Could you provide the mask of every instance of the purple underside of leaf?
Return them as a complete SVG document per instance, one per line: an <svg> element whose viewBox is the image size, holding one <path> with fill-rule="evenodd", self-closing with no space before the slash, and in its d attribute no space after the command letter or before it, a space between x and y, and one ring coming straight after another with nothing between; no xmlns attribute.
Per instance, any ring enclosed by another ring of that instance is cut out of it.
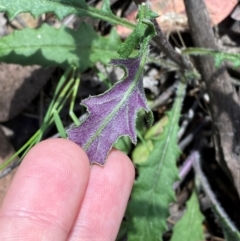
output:
<svg viewBox="0 0 240 241"><path fill-rule="evenodd" d="M111 63L115 65L119 65L125 68L128 76L123 80L119 82L110 90L101 95L93 97L89 97L80 103L87 107L89 114L88 118L79 126L68 131L68 138L82 147L86 152L89 158L91 164L96 163L102 165L105 163L108 153L115 142L122 136L129 136L135 145L137 140L135 129L135 124L137 112L142 108L148 111L143 85L142 76L140 72L140 79L135 79L139 72L141 58L134 58L130 59L126 59L112 60Z"/></svg>

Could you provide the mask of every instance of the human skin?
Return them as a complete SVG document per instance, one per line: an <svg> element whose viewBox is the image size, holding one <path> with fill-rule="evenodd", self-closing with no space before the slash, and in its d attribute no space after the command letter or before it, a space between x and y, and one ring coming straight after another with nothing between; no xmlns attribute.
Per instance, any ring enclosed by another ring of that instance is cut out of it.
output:
<svg viewBox="0 0 240 241"><path fill-rule="evenodd" d="M48 241L55 240L60 241L64 240L75 241L115 241L127 204L131 191L134 180L134 168L129 158L121 152L115 149L111 151L104 167L94 165L90 167L88 158L83 150L77 145L69 140L61 139L51 139L42 142L31 149L21 164L11 184L3 202L0 212L0 240L3 241L33 241L44 240Z"/></svg>

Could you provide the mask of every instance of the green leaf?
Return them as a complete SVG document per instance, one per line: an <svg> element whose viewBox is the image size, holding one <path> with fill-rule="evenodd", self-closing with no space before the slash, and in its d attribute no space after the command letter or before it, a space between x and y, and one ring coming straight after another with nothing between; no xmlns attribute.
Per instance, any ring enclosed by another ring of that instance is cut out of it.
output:
<svg viewBox="0 0 240 241"><path fill-rule="evenodd" d="M0 39L0 61L25 65L31 65L36 64L44 66L54 66L59 65L65 68L73 65L79 68L81 72L92 66L98 61L99 61L105 64L109 63L112 58L119 57L116 52L121 41L115 32L112 32L109 37L102 37L96 34L96 33L89 24L82 23L79 29L75 31L65 27L57 29L45 24L39 29L25 29L20 31L16 31L12 34Z"/></svg>
<svg viewBox="0 0 240 241"><path fill-rule="evenodd" d="M84 0L16 0L1 0L0 7L0 12L6 12L10 19L12 19L20 13L28 12L32 14L35 18L39 16L44 13L48 13L51 12L55 14L59 19L63 19L66 15L73 14L77 15L80 17L87 16L103 20L115 25L116 24L122 25L129 28L134 28L134 24L133 24L122 18L115 16L106 6L106 2L103 9L98 9L87 5Z"/></svg>
<svg viewBox="0 0 240 241"><path fill-rule="evenodd" d="M154 116L152 111L149 111L146 115L146 121L149 127L151 127L153 124L154 120Z"/></svg>
<svg viewBox="0 0 240 241"><path fill-rule="evenodd" d="M154 141L154 147L147 161L138 168L139 176L134 186L132 195L127 212L127 217L129 221L128 240L131 241L147 241L145 240L157 241L162 240L162 235L167 229L166 220L169 215L169 204L175 200L175 196L172 187L173 183L178 179L178 171L176 165L176 161L180 153L177 143L178 124L183 100L186 87L184 83L180 83L177 93L177 96L172 110L168 113L169 121L165 127L164 130L159 139Z"/></svg>
<svg viewBox="0 0 240 241"><path fill-rule="evenodd" d="M145 134L144 137L145 143L141 142L139 142L132 152L132 159L135 164L140 164L144 162L148 159L149 156L151 151L152 151L153 147L152 139L153 139L160 136L163 131L164 126L168 123L168 119L170 119L166 116L165 116L162 118L155 124L150 128L148 130Z"/></svg>
<svg viewBox="0 0 240 241"><path fill-rule="evenodd" d="M156 35L155 29L153 24L150 20L157 17L157 15L153 12L151 10L148 4L143 4L139 5L138 17L138 21L137 25L134 29L134 30L128 37L121 46L118 52L120 56L120 58L127 58L140 43L144 42L146 36L150 36L151 38L155 35ZM141 55L141 51L139 51L140 56Z"/></svg>
<svg viewBox="0 0 240 241"><path fill-rule="evenodd" d="M110 0L103 0L103 4L101 8L102 11L108 13L112 13L113 14L110 7Z"/></svg>
<svg viewBox="0 0 240 241"><path fill-rule="evenodd" d="M202 223L204 219L199 207L198 198L196 192L194 191L191 196L191 197L187 203L187 209L183 216L176 224L173 229L173 234L171 240L172 241L177 241L181 240L188 241L202 241L204 240L204 236Z"/></svg>
<svg viewBox="0 0 240 241"><path fill-rule="evenodd" d="M132 156L132 160L134 164L139 164L139 165L145 162L148 158L153 148L153 144L151 140L148 140L144 142L146 143L139 142L134 150L133 149Z"/></svg>
<svg viewBox="0 0 240 241"><path fill-rule="evenodd" d="M210 49L198 48L187 48L182 51L183 54L188 55L209 55L213 57L215 62L215 66L218 68L220 67L224 60L225 61L229 61L233 63L233 65L235 68L240 67L240 56L239 54L223 52Z"/></svg>
<svg viewBox="0 0 240 241"><path fill-rule="evenodd" d="M121 136L123 137L119 138L117 142L115 143L113 147L118 149L119 150L120 150L126 154L130 154L129 153L131 149L131 145L132 145L130 138L126 136Z"/></svg>

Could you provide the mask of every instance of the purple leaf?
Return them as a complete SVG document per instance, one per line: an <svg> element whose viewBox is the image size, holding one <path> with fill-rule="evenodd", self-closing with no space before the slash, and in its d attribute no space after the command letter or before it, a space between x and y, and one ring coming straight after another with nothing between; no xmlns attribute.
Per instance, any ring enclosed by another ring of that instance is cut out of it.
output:
<svg viewBox="0 0 240 241"><path fill-rule="evenodd" d="M140 58L132 58L130 59L120 59L111 61L112 64L122 66L125 70L127 75L124 80L116 84L113 88L101 95L93 97L90 97L82 101L82 104L87 107L89 114L88 118L79 126L68 131L68 138L82 147L86 152L90 160L90 164L95 163L102 165L105 163L108 153L115 142L122 136L128 135L135 145L137 141L135 129L135 121L137 116L137 112L142 108L149 112L146 102L142 79L143 66L142 66Z"/></svg>

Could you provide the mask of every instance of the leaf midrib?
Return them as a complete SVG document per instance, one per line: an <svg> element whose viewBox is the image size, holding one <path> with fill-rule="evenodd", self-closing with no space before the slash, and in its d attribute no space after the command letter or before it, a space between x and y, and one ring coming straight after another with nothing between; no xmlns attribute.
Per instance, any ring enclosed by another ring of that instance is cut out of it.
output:
<svg viewBox="0 0 240 241"><path fill-rule="evenodd" d="M181 104L181 100L178 100L177 104L174 107L175 111L173 113L173 117L171 123L169 123L170 127L170 128L167 134L167 139L163 152L165 154L161 155L161 157L158 167L155 173L155 179L154 177L152 188L151 188L148 200L149 205L148 206L146 216L146 220L148 219L150 211L150 206L151 208L153 200L152 196L154 195L159 178L161 176L162 168L161 168L165 159L165 156L169 147L170 140L172 136L171 137L171 132L172 134L174 128L174 124L176 121L177 116L179 115L179 111ZM182 83L179 84L183 86L179 86L178 88L182 87L182 88L186 86ZM181 90L184 91L184 90L185 89ZM141 237L144 238L144 237L145 236ZM160 151L159 152L160 154Z"/></svg>
<svg viewBox="0 0 240 241"><path fill-rule="evenodd" d="M90 6L85 2L85 6L81 6L79 7L67 4L68 3L60 3L55 1L45 0L41 0L43 3L44 5L44 2L49 3L49 2L53 4L60 5L64 6L69 9L72 14L76 14L81 11L84 12L86 12L86 16L90 16L98 18L109 22L115 24L117 24L133 29L135 26L136 25L127 20L119 17L115 15L111 12L107 12L100 9L95 8ZM20 10L16 13L18 14L23 12L25 12ZM7 11L7 9L4 10L2 7L3 11ZM29 13L31 13L31 10L28 10ZM55 14L57 12L56 10ZM0 8L1 10L1 6Z"/></svg>
<svg viewBox="0 0 240 241"><path fill-rule="evenodd" d="M97 130L94 135L90 137L89 141L83 146L84 150L87 151L87 150L94 140L100 135L107 125L114 117L119 110L123 107L126 102L127 104L127 99L129 98L136 87L138 83L141 79L141 76L144 69L144 67L146 60L146 56L143 56L140 62L138 70L129 88L125 94L122 99L119 103L111 112L103 121L103 123Z"/></svg>
<svg viewBox="0 0 240 241"><path fill-rule="evenodd" d="M6 48L0 48L0 51L4 51L2 52L18 49L31 49L31 48L35 50L36 49L57 48L61 48L71 49L75 49L77 50L82 48L87 49L102 51L107 51L111 52L114 51L115 53L115 50L107 49L100 47L102 48L96 47L92 48L92 46L76 45L64 45L58 44L60 45L39 45L33 46L35 45L27 46L21 46L15 47L17 46L13 46ZM73 47L75 46L79 46L77 48Z"/></svg>

